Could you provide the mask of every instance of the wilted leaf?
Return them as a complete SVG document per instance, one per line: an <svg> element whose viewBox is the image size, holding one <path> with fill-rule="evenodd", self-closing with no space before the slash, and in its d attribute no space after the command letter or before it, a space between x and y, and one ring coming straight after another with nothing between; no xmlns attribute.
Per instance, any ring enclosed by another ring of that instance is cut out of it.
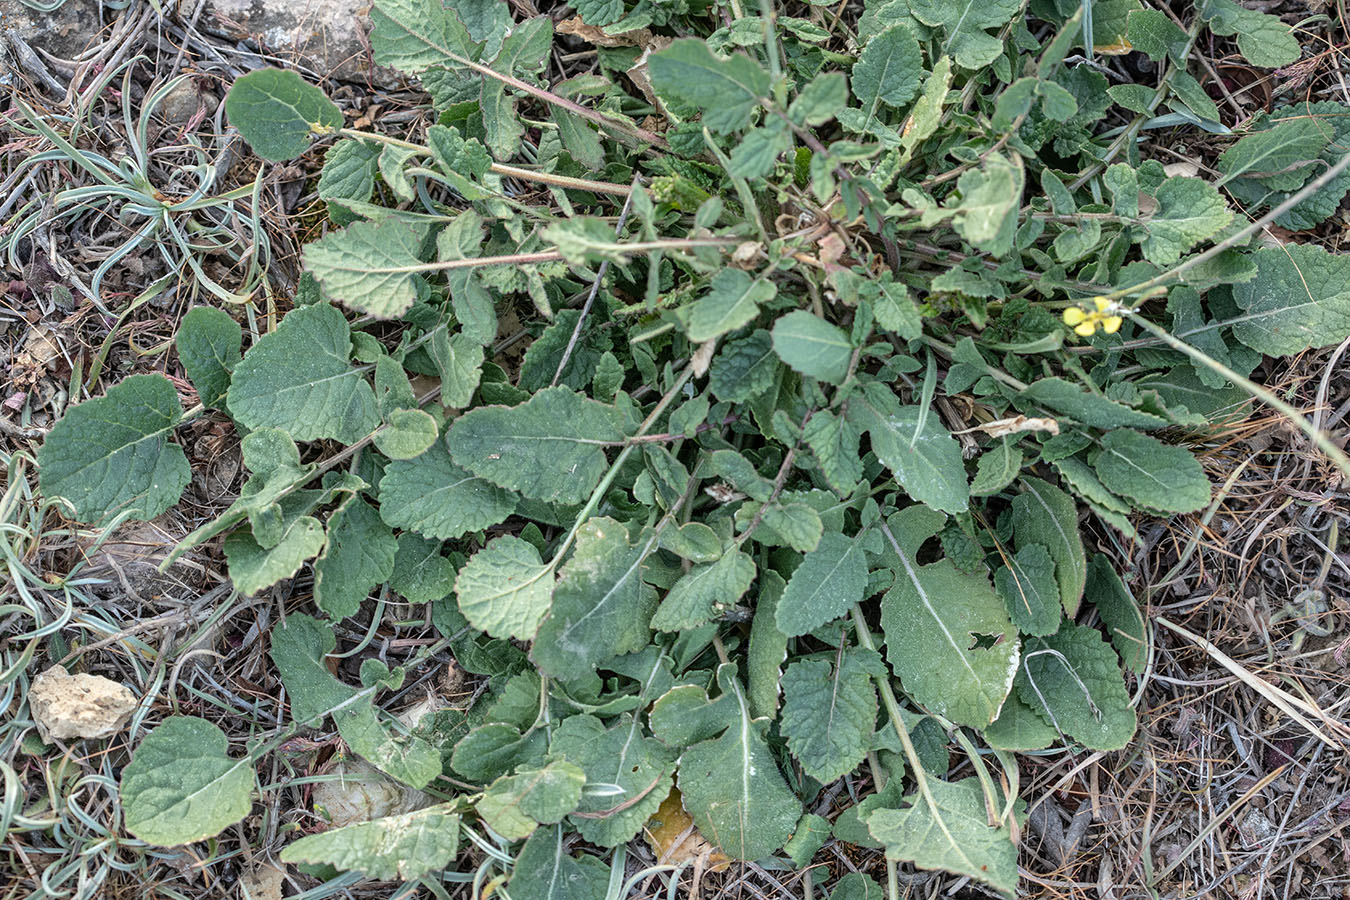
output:
<svg viewBox="0 0 1350 900"><path fill-rule="evenodd" d="M451 812L452 804L443 804L407 813L361 822L303 837L286 846L281 853L282 862L327 864L343 871L359 871L369 879L410 881L451 864L459 848L459 816Z"/></svg>

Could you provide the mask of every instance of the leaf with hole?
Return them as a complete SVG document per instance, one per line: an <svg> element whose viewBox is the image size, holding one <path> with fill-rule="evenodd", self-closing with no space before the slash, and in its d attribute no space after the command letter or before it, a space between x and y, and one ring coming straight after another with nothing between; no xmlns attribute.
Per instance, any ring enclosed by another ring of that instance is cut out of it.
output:
<svg viewBox="0 0 1350 900"><path fill-rule="evenodd" d="M1001 599L989 583L987 575L961 572L946 558L922 566L917 560L917 547L940 527L940 517L920 505L900 511L889 520L891 548L896 561L895 584L881 600L881 624L886 637L887 657L907 692L921 703L957 723L979 728L993 722L1010 691L1021 653L1017 632Z"/></svg>

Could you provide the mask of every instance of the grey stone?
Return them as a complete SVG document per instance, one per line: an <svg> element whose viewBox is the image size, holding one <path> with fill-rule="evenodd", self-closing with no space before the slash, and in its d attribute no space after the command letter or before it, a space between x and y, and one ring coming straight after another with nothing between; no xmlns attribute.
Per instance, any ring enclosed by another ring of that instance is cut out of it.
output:
<svg viewBox="0 0 1350 900"><path fill-rule="evenodd" d="M200 110L204 118L210 117L215 111L220 101L216 94L205 87L205 82L189 77L183 79L163 97L158 108L158 113L170 122L180 126L186 125Z"/></svg>
<svg viewBox="0 0 1350 900"><path fill-rule="evenodd" d="M199 23L199 28L234 41L254 40L263 54L279 58L310 70L317 76L357 82L371 81L382 87L397 87L401 80L397 73L385 67L373 67L368 42L370 0L205 0L206 7Z"/></svg>
<svg viewBox="0 0 1350 900"><path fill-rule="evenodd" d="M30 46L63 60L72 60L90 46L103 40L103 29L120 15L119 11L102 7L100 0L67 0L55 10L46 12L31 8L19 0L0 0L0 32L15 34Z"/></svg>

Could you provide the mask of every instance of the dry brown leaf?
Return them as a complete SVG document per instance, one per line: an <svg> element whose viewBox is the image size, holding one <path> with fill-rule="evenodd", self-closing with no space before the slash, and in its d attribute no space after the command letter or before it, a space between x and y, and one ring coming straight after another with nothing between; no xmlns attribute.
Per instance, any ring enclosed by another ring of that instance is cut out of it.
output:
<svg viewBox="0 0 1350 900"><path fill-rule="evenodd" d="M377 770L374 766L359 760L350 760L338 766L333 779L315 783L312 799L314 811L335 827L339 827L378 818L412 812L432 804L433 800L422 792L400 784Z"/></svg>
<svg viewBox="0 0 1350 900"><path fill-rule="evenodd" d="M1189 160L1182 160L1169 163L1164 165L1163 169L1165 174L1169 177L1194 177L1198 175L1201 167L1196 163Z"/></svg>
<svg viewBox="0 0 1350 900"><path fill-rule="evenodd" d="M274 865L263 863L259 868L244 873L240 879L240 900L283 900L283 887L285 872Z"/></svg>
<svg viewBox="0 0 1350 900"><path fill-rule="evenodd" d="M700 345L691 358L691 367L694 378L701 378L707 371L713 358L716 348L716 340L711 340Z"/></svg>
<svg viewBox="0 0 1350 900"><path fill-rule="evenodd" d="M658 109L663 109L652 88L648 71L648 58L654 52L658 52L668 46L674 40L669 36L653 35L644 46L644 50L642 54L632 67L626 70L626 73L648 101Z"/></svg>
<svg viewBox="0 0 1350 900"><path fill-rule="evenodd" d="M738 267L747 270L756 268L759 259L763 254L763 245L756 241L746 241L739 244L733 252L731 262Z"/></svg>
<svg viewBox="0 0 1350 900"><path fill-rule="evenodd" d="M719 872L728 869L731 860L715 846L704 838L682 805L682 799L678 789L673 789L644 827L644 837L661 865L678 865L703 859L707 871Z"/></svg>
<svg viewBox="0 0 1350 900"><path fill-rule="evenodd" d="M60 347L56 339L56 333L46 325L39 324L30 329L19 352L14 359L12 374L14 381L21 385L30 385L46 374L50 365L60 357Z"/></svg>
<svg viewBox="0 0 1350 900"><path fill-rule="evenodd" d="M981 431L993 438L997 438L1029 431L1039 431L1057 435L1060 431L1057 421L1047 418L1018 415L1010 418L1001 419L977 425L957 434L965 434L974 431Z"/></svg>
<svg viewBox="0 0 1350 900"><path fill-rule="evenodd" d="M605 32L600 28L586 24L578 16L559 22L555 28L556 33L577 37L596 46L608 48L645 46L651 41L653 36L650 30L643 28L612 35Z"/></svg>

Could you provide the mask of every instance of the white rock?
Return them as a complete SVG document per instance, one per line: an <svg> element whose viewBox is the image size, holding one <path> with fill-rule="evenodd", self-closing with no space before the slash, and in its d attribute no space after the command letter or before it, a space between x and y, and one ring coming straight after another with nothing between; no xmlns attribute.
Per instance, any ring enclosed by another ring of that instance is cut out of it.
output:
<svg viewBox="0 0 1350 900"><path fill-rule="evenodd" d="M403 785L389 778L370 765L358 760L343 764L333 775L332 779L316 783L312 800L315 811L329 820L334 828L382 817L407 813L430 806L433 801L428 795Z"/></svg>
<svg viewBox="0 0 1350 900"><path fill-rule="evenodd" d="M28 696L29 706L44 741L84 738L97 739L110 737L122 730L137 705L136 697L125 686L101 676L85 674L71 675L60 665L47 669L34 680Z"/></svg>

